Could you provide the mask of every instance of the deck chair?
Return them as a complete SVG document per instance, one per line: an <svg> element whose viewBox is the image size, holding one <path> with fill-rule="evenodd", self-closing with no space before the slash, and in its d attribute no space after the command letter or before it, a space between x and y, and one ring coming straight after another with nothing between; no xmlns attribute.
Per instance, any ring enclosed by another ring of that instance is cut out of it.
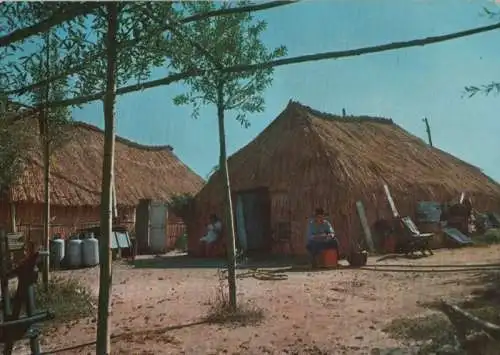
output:
<svg viewBox="0 0 500 355"><path fill-rule="evenodd" d="M420 251L424 257L427 251L433 256L433 252L430 246L430 241L434 234L432 233L421 233L409 216L400 218L402 229L402 239L399 243L398 249L407 255L413 255L416 251Z"/></svg>

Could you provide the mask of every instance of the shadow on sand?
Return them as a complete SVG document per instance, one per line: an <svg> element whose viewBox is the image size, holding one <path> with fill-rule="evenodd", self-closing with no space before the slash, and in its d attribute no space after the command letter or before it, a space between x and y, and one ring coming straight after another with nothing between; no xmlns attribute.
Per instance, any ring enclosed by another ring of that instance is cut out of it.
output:
<svg viewBox="0 0 500 355"><path fill-rule="evenodd" d="M236 266L238 270L249 270L264 269L269 273L287 273L322 272L340 270L362 270L370 272L419 273L443 273L466 272L476 272L500 270L500 264L496 263L486 264L462 264L458 262L446 265L442 264L406 264L402 263L378 264L382 259L371 259L366 266L360 267L351 267L345 261L341 261L339 266L335 268L326 268L313 269L307 259L285 256L262 256L250 258ZM216 269L224 269L227 263L224 259L202 258L192 257L185 254L180 254L170 255L149 256L142 256L128 263L135 268L144 269ZM402 255L389 255L384 257L384 260L391 259L396 259Z"/></svg>
<svg viewBox="0 0 500 355"><path fill-rule="evenodd" d="M226 260L221 258L217 259L213 258L200 258L188 256L187 254L178 254L174 255L164 255L139 257L128 263L135 268L168 269L191 269L195 268L214 269L224 268L226 265ZM259 257L249 258L237 266L238 269L273 268L279 268L300 266L305 267L307 264L307 259L305 262L302 258L267 256Z"/></svg>
<svg viewBox="0 0 500 355"><path fill-rule="evenodd" d="M146 336L151 337L163 335L166 332L186 328L209 323L205 320L200 320L192 322L178 325L162 327L157 327L148 329L144 329L137 331L125 332L111 335L111 341L114 342L122 340L125 338L130 338L136 336ZM85 348L92 347L96 345L95 341L69 347L51 350L42 353L42 355L55 354L68 352L76 350L81 350Z"/></svg>

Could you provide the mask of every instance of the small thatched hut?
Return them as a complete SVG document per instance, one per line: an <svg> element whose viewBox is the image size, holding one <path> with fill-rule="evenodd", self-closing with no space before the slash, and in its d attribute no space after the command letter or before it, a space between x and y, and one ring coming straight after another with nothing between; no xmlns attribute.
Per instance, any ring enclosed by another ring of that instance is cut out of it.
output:
<svg viewBox="0 0 500 355"><path fill-rule="evenodd" d="M363 201L368 221L371 226L377 219L390 217L390 211L383 190L384 182L388 185L400 214L414 216L416 203L422 200L444 201L458 196L463 192L472 197L475 207L496 210L500 207L500 186L478 169L439 149L428 146L425 142L409 133L389 119L369 117L343 117L322 113L295 102L290 102L283 112L255 139L232 156L228 161L238 237L250 249L274 251L278 248L276 237L286 238L287 232L291 239L292 253L301 254L305 252L305 234L307 219L317 206L321 206L328 212L340 239L341 247L346 251L350 244L350 238L358 238L363 235L356 209L356 201ZM203 234L208 214L215 213L222 215L223 201L221 174L215 173L196 197L194 209L196 218L188 224L189 246L190 252L195 254L198 247L198 239Z"/></svg>
<svg viewBox="0 0 500 355"><path fill-rule="evenodd" d="M96 127L82 122L71 122L62 129L60 139L55 139L55 147L51 157L51 178L50 182L52 233L64 232L99 222L101 182L104 138L103 131ZM116 137L115 154L115 174L117 209L120 222L126 224L133 228L136 207L141 199L148 199L160 201L169 201L173 195L187 193L194 194L200 190L204 182L201 178L178 159L170 146L149 146L141 145L120 137ZM37 229L37 234L41 233L44 200L42 151L37 133L38 125L36 118L29 118L12 119L12 127L28 132L28 140L32 143L23 147L21 167L13 183L8 186L2 186L2 198L0 202L0 223L6 228L11 229L12 217L14 214L18 231L30 232ZM173 224L182 223L178 219L174 218L169 221Z"/></svg>

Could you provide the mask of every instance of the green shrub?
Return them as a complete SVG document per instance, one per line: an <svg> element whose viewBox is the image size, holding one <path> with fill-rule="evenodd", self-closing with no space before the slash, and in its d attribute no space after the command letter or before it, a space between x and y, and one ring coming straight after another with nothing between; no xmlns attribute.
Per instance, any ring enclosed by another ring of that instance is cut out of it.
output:
<svg viewBox="0 0 500 355"><path fill-rule="evenodd" d="M94 314L95 304L95 298L88 289L75 279L52 278L49 283L48 291L45 291L43 285L40 283L35 286L35 301L38 310L49 310L55 313L55 317L54 321L58 323L75 320L93 315Z"/></svg>
<svg viewBox="0 0 500 355"><path fill-rule="evenodd" d="M487 244L500 244L500 229L489 229L482 235L475 238L477 242Z"/></svg>

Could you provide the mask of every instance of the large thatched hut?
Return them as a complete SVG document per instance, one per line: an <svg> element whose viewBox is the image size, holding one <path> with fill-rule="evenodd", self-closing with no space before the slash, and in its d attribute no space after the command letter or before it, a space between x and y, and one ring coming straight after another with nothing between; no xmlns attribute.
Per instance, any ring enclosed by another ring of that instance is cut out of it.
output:
<svg viewBox="0 0 500 355"><path fill-rule="evenodd" d="M66 232L100 222L100 200L104 136L103 131L96 127L82 122L70 122L59 131L60 137L55 137L53 152L51 156L51 171L50 188L52 233ZM120 137L116 137L115 152L115 175L117 208L119 221L133 229L136 207L141 199L146 199L169 202L173 195L186 193L195 194L200 190L204 182L201 178L178 159L170 146L145 146ZM19 150L19 168L13 181L7 186L2 186L2 197L0 201L0 223L4 228L12 229L12 220L16 223L17 230L29 234L40 234L42 230L44 194L43 183L43 165L42 152L38 132L38 120L32 117L19 118L13 117L7 128L13 132L10 138L18 138L18 132L23 132L22 138L25 142ZM182 222L173 215L169 221L173 228ZM2 144L8 144L8 139L3 139Z"/></svg>
<svg viewBox="0 0 500 355"><path fill-rule="evenodd" d="M370 226L378 219L391 217L383 189L384 184L388 185L400 214L414 216L416 203L420 201L444 201L459 196L463 191L472 197L475 207L494 210L500 208L500 186L477 168L441 150L429 146L425 142L409 133L389 119L369 117L343 117L322 113L295 102L290 102L283 112L255 139L230 157L228 161L238 237L249 249L275 251L280 247L277 239L291 238L291 253L300 254L305 252L305 234L307 219L318 205L323 207L328 213L339 236L342 248L347 250L351 238L358 238L362 235L360 223L356 210L356 201L363 201ZM188 224L190 253L197 254L199 237L203 234L208 214L215 213L222 215L223 204L222 179L216 172L198 194L195 201L193 221Z"/></svg>

